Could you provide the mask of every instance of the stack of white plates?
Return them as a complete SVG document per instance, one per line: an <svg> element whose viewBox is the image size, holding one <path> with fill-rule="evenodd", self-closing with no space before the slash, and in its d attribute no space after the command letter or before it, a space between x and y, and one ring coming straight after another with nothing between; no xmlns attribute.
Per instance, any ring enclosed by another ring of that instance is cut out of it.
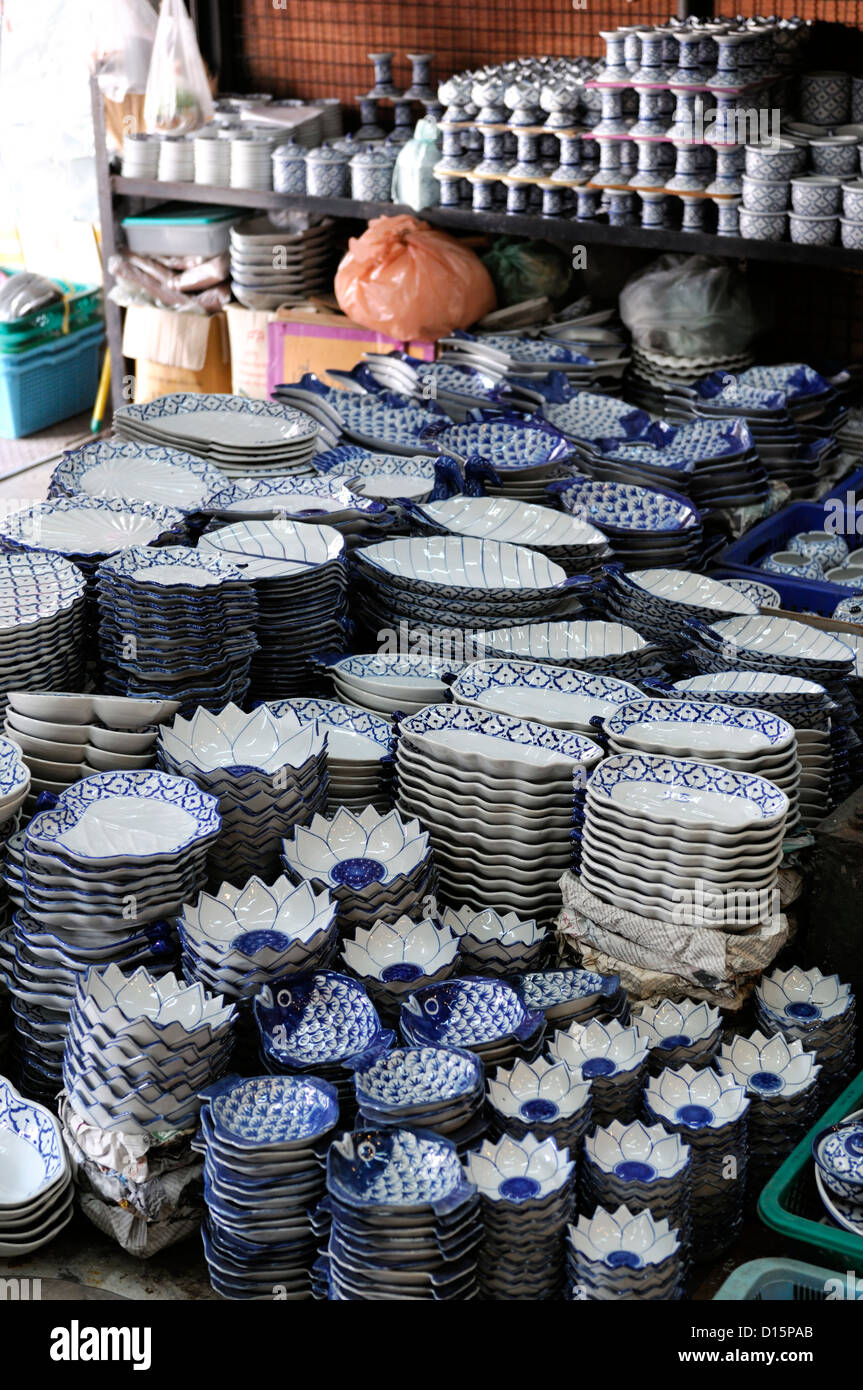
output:
<svg viewBox="0 0 863 1390"><path fill-rule="evenodd" d="M311 658L318 651L342 652L348 644L346 627L348 578L344 538L332 527L281 519L271 522L242 522L206 533L199 542L199 555L214 556L238 568L254 586L258 609L256 634L260 649L251 666L255 694L267 699L314 693L320 682Z"/></svg>
<svg viewBox="0 0 863 1390"><path fill-rule="evenodd" d="M390 527L392 517L383 503L352 491L343 479L320 477L239 479L223 488L210 497L203 508L207 514L225 521L274 520L292 520L316 523L323 522L341 532L350 547L371 542Z"/></svg>
<svg viewBox="0 0 863 1390"><path fill-rule="evenodd" d="M543 662L613 676L618 679L637 682L661 673L663 669L663 651L657 645L650 643L631 627L620 623L595 620L574 620L566 622L541 622L480 632L475 640L479 658L508 658Z"/></svg>
<svg viewBox="0 0 863 1390"><path fill-rule="evenodd" d="M158 146L158 180L168 182L179 182L192 181L194 177L194 141L185 135L179 136L163 135Z"/></svg>
<svg viewBox="0 0 863 1390"><path fill-rule="evenodd" d="M591 736L595 732L591 720L609 716L618 708L642 697L641 691L635 686L611 677L538 662L503 660L486 660L472 663L462 671L452 685L453 698L459 704L490 710Z"/></svg>
<svg viewBox="0 0 863 1390"><path fill-rule="evenodd" d="M7 689L24 686L32 688L48 687L75 688L80 686L83 674L83 647L86 579L74 564L57 554L0 554L0 705L5 709Z"/></svg>
<svg viewBox="0 0 863 1390"><path fill-rule="evenodd" d="M302 725L290 711L278 717L265 705L248 715L230 703L218 715L199 708L190 721L177 716L171 726L161 728L159 735L159 762L165 770L188 777L218 798L222 827L217 844L212 847L209 860L210 874L240 883L257 871L268 875L277 869L280 839L296 825L306 823L327 804L325 740L314 725Z"/></svg>
<svg viewBox="0 0 863 1390"><path fill-rule="evenodd" d="M627 752L606 758L588 782L580 870L582 885L604 901L642 916L667 921L690 905L693 925L745 930L765 920L772 911L771 891L776 884L788 811L788 799L778 787L761 777L691 760Z"/></svg>
<svg viewBox="0 0 863 1390"><path fill-rule="evenodd" d="M395 713L416 714L427 705L447 702L449 696L445 676L458 674L465 666L465 661L440 659L418 654L369 654L346 655L331 663L328 669L336 694L346 703L391 719Z"/></svg>
<svg viewBox="0 0 863 1390"><path fill-rule="evenodd" d="M158 723L176 711L177 702L166 700L131 700L113 696L21 691L9 691L5 731L20 747L31 774L31 793L60 792L69 784L98 771L131 770L153 766Z"/></svg>
<svg viewBox="0 0 863 1390"><path fill-rule="evenodd" d="M353 811L361 811L367 804L382 812L390 808L392 801L392 756L393 731L388 719L353 706L336 701L317 699L293 699L270 703L269 707L277 717L291 713L303 724L314 723L327 738L328 806L334 811L341 806Z"/></svg>
<svg viewBox="0 0 863 1390"><path fill-rule="evenodd" d="M123 140L121 173L124 178L153 179L159 177L158 172L160 149L160 141L153 136L143 132L125 134Z"/></svg>
<svg viewBox="0 0 863 1390"><path fill-rule="evenodd" d="M194 143L194 181L199 184L222 187L230 186L232 144L229 133L207 128L195 134Z"/></svg>
<svg viewBox="0 0 863 1390"><path fill-rule="evenodd" d="M53 1239L71 1221L73 1205L71 1172L59 1124L52 1112L35 1102L26 1100L5 1077L0 1076L0 1258L11 1259L29 1254Z"/></svg>
<svg viewBox="0 0 863 1390"><path fill-rule="evenodd" d="M230 240L232 289L236 298L248 308L275 309L283 302L293 299L302 300L313 294L332 287L332 219L324 219L312 226L294 231L275 227L265 216L241 222L231 229Z"/></svg>
<svg viewBox="0 0 863 1390"><path fill-rule="evenodd" d="M122 406L114 415L114 425L120 437L181 449L210 462L228 477L281 476L313 473L310 461L314 453L318 427L306 414L274 402L224 394L171 393L144 404Z"/></svg>
<svg viewBox="0 0 863 1390"><path fill-rule="evenodd" d="M272 190L272 154L277 142L275 135L253 133L241 130L230 135L230 187L257 190Z"/></svg>
<svg viewBox="0 0 863 1390"><path fill-rule="evenodd" d="M687 635L681 626L685 621L695 619L709 623L729 615L755 615L760 610L751 598L709 577L686 570L667 568L646 568L627 575L620 566L606 566L605 607L609 617L633 623L642 634L661 645L679 649L686 643Z"/></svg>
<svg viewBox="0 0 863 1390"><path fill-rule="evenodd" d="M711 763L735 772L746 772L770 781L780 788L789 799L788 826L792 826L798 818L798 799L801 769L797 754L795 729L783 719L765 710L697 701L639 699L619 709L604 719L603 724L610 753L644 752Z"/></svg>
<svg viewBox="0 0 863 1390"><path fill-rule="evenodd" d="M583 778L602 756L599 746L580 735L486 711L452 705L430 707L400 723L396 759L398 781L397 804L403 815L417 816L428 829L440 875L442 893L450 904L502 908L543 921L559 908L558 881L571 862L571 831L574 806L574 779Z"/></svg>
<svg viewBox="0 0 863 1390"><path fill-rule="evenodd" d="M435 532L509 543L537 551L551 562L561 565L569 575L594 572L599 564L612 556L606 537L592 525L549 507L507 497L479 497L456 496L447 500L418 504L410 509L411 518Z"/></svg>
<svg viewBox="0 0 863 1390"><path fill-rule="evenodd" d="M430 498L437 485L439 474L446 472L449 490L463 491L464 480L453 460L437 460L432 455L422 454L411 456L372 452L358 445L347 444L315 454L314 465L320 472L345 481L355 491L366 497L386 502L405 500L423 503Z"/></svg>

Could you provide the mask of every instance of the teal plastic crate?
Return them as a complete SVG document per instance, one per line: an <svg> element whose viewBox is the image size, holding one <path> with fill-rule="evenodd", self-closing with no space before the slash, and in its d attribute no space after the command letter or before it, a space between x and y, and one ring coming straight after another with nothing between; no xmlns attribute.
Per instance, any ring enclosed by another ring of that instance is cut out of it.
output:
<svg viewBox="0 0 863 1390"><path fill-rule="evenodd" d="M9 356L0 355L0 438L21 438L93 408L99 383L104 328L100 321L35 349Z"/></svg>
<svg viewBox="0 0 863 1390"><path fill-rule="evenodd" d="M745 1263L732 1272L714 1296L715 1301L817 1301L840 1300L839 1285L845 1287L847 1282L836 1270L816 1266L792 1259L766 1258Z"/></svg>

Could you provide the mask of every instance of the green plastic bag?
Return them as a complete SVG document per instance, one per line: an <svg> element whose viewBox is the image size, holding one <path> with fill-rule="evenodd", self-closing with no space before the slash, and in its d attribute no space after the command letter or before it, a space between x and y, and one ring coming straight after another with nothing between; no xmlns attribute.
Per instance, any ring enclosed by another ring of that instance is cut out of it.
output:
<svg viewBox="0 0 863 1390"><path fill-rule="evenodd" d="M497 291L499 307L507 306L538 297L556 300L568 295L573 279L573 269L566 255L555 247L542 242L524 241L504 236L497 239L491 248L482 259L491 276Z"/></svg>

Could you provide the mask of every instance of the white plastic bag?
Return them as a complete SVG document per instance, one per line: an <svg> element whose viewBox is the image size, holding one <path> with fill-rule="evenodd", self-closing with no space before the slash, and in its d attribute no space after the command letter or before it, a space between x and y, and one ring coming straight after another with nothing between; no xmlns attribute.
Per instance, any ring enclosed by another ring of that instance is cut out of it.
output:
<svg viewBox="0 0 863 1390"><path fill-rule="evenodd" d="M432 172L440 157L438 145L438 126L432 118L424 118L417 123L413 139L406 143L400 151L394 168L392 186L392 198L395 203L406 205L418 211L437 204L440 199L440 185Z"/></svg>
<svg viewBox="0 0 863 1390"><path fill-rule="evenodd" d="M726 262L702 256L667 254L631 277L620 293L619 305L621 318L638 346L679 357L696 356L732 356L745 351L760 328L744 277Z"/></svg>
<svg viewBox="0 0 863 1390"><path fill-rule="evenodd" d="M119 103L130 93L141 93L145 91L157 25L157 14L151 0L92 0L92 31L97 37L97 44L91 56L91 70L96 74L99 87L108 100Z"/></svg>
<svg viewBox="0 0 863 1390"><path fill-rule="evenodd" d="M147 131L183 134L196 130L213 118L213 103L207 76L198 46L193 24L182 0L162 0L146 88L144 116Z"/></svg>

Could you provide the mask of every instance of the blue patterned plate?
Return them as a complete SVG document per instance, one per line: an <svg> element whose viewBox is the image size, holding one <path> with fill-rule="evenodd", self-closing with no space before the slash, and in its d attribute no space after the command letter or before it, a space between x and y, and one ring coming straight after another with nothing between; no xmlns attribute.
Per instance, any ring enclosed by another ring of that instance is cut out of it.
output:
<svg viewBox="0 0 863 1390"><path fill-rule="evenodd" d="M408 1044L476 1048L511 1038L522 1040L532 1037L544 1023L544 1014L528 1009L521 997L504 981L474 976L465 977L426 986L409 997L402 1006L400 1022L402 1032Z"/></svg>
<svg viewBox="0 0 863 1390"><path fill-rule="evenodd" d="M173 506L186 511L198 510L217 492L225 488L225 476L209 463L186 452L157 445L119 439L92 441L66 453L54 470L51 480L51 494L71 496L78 494Z"/></svg>
<svg viewBox="0 0 863 1390"><path fill-rule="evenodd" d="M313 439L318 433L317 425L305 414L277 402L224 394L171 393L144 404L126 405L115 411L115 425L120 431L140 425L168 438L205 441L219 448L234 450L243 448L260 449Z"/></svg>
<svg viewBox="0 0 863 1390"><path fill-rule="evenodd" d="M636 686L612 677L529 661L476 661L462 671L451 687L457 703L482 707L523 719L535 720L555 726L586 728L592 717L608 714L618 705L642 698L641 692Z"/></svg>
<svg viewBox="0 0 863 1390"><path fill-rule="evenodd" d="M349 977L331 971L285 976L264 988L254 1001L253 1010L266 1053L281 1065L298 1070L314 1070L315 1066L337 1063L359 1065L361 1060L369 1060L389 1047L393 1039L392 1033L382 1029L376 1012L363 986Z"/></svg>
<svg viewBox="0 0 863 1390"><path fill-rule="evenodd" d="M784 820L788 810L788 797L774 784L751 774L727 771L711 764L676 758L633 753L616 755L605 759L595 770L588 784L587 799L658 822L680 823L688 827L738 831L747 828L766 828Z"/></svg>
<svg viewBox="0 0 863 1390"><path fill-rule="evenodd" d="M397 1048L385 1053L367 1070L356 1073L354 1079L357 1098L360 1108L402 1113L414 1109L424 1110L461 1097L469 1096L485 1084L482 1062L470 1051L443 1047Z"/></svg>
<svg viewBox="0 0 863 1390"><path fill-rule="evenodd" d="M335 1088L316 1077L270 1076L247 1079L231 1076L213 1084L200 1094L206 1103L216 1135L230 1144L257 1150L305 1145L332 1128L338 1120L338 1102Z"/></svg>
<svg viewBox="0 0 863 1390"><path fill-rule="evenodd" d="M46 1108L21 1096L6 1078L0 1076L0 1152L4 1160L0 1169L0 1227L3 1208L14 1208L33 1202L58 1182L68 1171L68 1163L58 1121Z"/></svg>
<svg viewBox="0 0 863 1390"><path fill-rule="evenodd" d="M431 1207L436 1211L452 1209L473 1196L474 1188L465 1178L455 1145L440 1136L426 1131L396 1130L366 1130L348 1134L331 1145L327 1161L327 1189L332 1197L352 1207L366 1208L393 1207L408 1209Z"/></svg>
<svg viewBox="0 0 863 1390"><path fill-rule="evenodd" d="M559 496L561 507L572 515L588 520L605 532L620 533L644 532L653 535L660 533L688 531L700 527L700 514L686 498L631 484L577 478L552 484L549 491Z"/></svg>
<svg viewBox="0 0 863 1390"><path fill-rule="evenodd" d="M572 455L572 446L556 429L544 422L533 423L516 416L504 416L489 420L481 420L455 425L447 421L434 422L423 434L423 443L436 448L440 453L453 454L466 461L478 455L498 472L520 472L525 474L547 472L556 464Z"/></svg>

